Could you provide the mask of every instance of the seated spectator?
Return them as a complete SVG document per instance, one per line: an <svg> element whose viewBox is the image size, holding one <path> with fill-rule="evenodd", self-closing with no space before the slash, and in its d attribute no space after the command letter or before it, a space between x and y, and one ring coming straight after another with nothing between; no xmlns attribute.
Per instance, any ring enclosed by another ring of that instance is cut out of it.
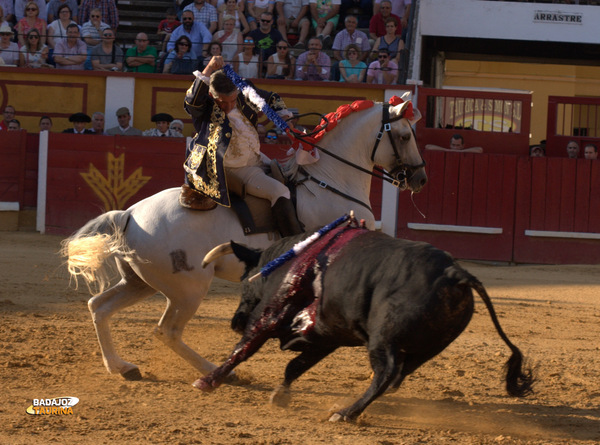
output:
<svg viewBox="0 0 600 445"><path fill-rule="evenodd" d="M268 13L273 15L275 2L274 0L248 0L247 5L246 18L249 25L251 31L252 31L260 27L261 17L263 13Z"/></svg>
<svg viewBox="0 0 600 445"><path fill-rule="evenodd" d="M4 110L3 113L3 119L1 123L0 121L0 131L3 130L7 130L8 128L8 124L11 120L15 118L16 111L14 107L11 105L7 105Z"/></svg>
<svg viewBox="0 0 600 445"><path fill-rule="evenodd" d="M28 3L32 2L36 4L38 8L38 12L37 16L45 21L47 20L47 5L45 0L14 0L14 8L15 18L17 22L27 17L26 8Z"/></svg>
<svg viewBox="0 0 600 445"><path fill-rule="evenodd" d="M339 19L339 11L341 3L341 0L310 0L310 8L312 20L312 25L318 38L322 41L322 45L326 48L331 48L332 39L331 34L337 27Z"/></svg>
<svg viewBox="0 0 600 445"><path fill-rule="evenodd" d="M60 15L61 7L68 6L71 16L70 18L77 17L78 11L78 4L77 0L50 0L47 4L47 21L49 24L56 20L60 20Z"/></svg>
<svg viewBox="0 0 600 445"><path fill-rule="evenodd" d="M2 10L2 20L0 20L0 27L3 23L7 23L9 25L16 23L14 11L14 0L0 0L0 7Z"/></svg>
<svg viewBox="0 0 600 445"><path fill-rule="evenodd" d="M6 24L0 26L0 65L10 65L19 66L19 49L17 43L12 41L14 33L10 27Z"/></svg>
<svg viewBox="0 0 600 445"><path fill-rule="evenodd" d="M51 118L48 116L42 116L39 122L39 126L40 132L43 131L51 131L53 124Z"/></svg>
<svg viewBox="0 0 600 445"><path fill-rule="evenodd" d="M254 40L248 35L244 40L243 51L237 55L237 57L232 64L235 71L243 78L259 78L259 60L258 55L255 54L255 49Z"/></svg>
<svg viewBox="0 0 600 445"><path fill-rule="evenodd" d="M529 153L530 157L545 157L545 150L539 145L532 145L531 147L530 145Z"/></svg>
<svg viewBox="0 0 600 445"><path fill-rule="evenodd" d="M0 2L0 27L4 25L9 26L10 26L10 24L5 15L5 10L3 6L1 0Z"/></svg>
<svg viewBox="0 0 600 445"><path fill-rule="evenodd" d="M277 132L273 129L268 129L270 130L267 130L265 135L264 138L264 143L269 144L279 144L278 136Z"/></svg>
<svg viewBox="0 0 600 445"><path fill-rule="evenodd" d="M176 132L183 134L184 125L182 121L177 119L174 119L169 126L170 129Z"/></svg>
<svg viewBox="0 0 600 445"><path fill-rule="evenodd" d="M223 18L223 29L214 33L214 41L219 42L222 46L222 54L223 58L226 63L232 62L243 46L243 38L242 33L235 26L235 18L230 15L225 15ZM205 65L207 65L208 61L205 61Z"/></svg>
<svg viewBox="0 0 600 445"><path fill-rule="evenodd" d="M16 119L13 119L9 121L8 126L8 131L19 131L21 130L21 126L20 121Z"/></svg>
<svg viewBox="0 0 600 445"><path fill-rule="evenodd" d="M73 123L73 128L63 130L63 133L80 134L93 134L92 131L85 128L86 124L91 122L91 118L87 114L80 112L72 114L69 118L69 122Z"/></svg>
<svg viewBox="0 0 600 445"><path fill-rule="evenodd" d="M401 19L396 15L392 14L392 6L390 0L381 0L378 14L374 14L370 21L369 26L369 31L370 37L374 40L385 35L386 34L385 21L387 18L392 17L396 19L396 23L399 24L401 23ZM398 26L396 30L397 35L401 36L402 32L401 26Z"/></svg>
<svg viewBox="0 0 600 445"><path fill-rule="evenodd" d="M46 20L40 18L40 7L33 1L29 1L26 5L24 9L26 16L19 20L16 27L19 46L22 48L25 44L25 38L28 34L30 30L35 29L37 30L40 37L40 43L45 46L46 42L46 33L47 25Z"/></svg>
<svg viewBox="0 0 600 445"><path fill-rule="evenodd" d="M340 78L339 79L340 82L358 83L364 81L367 69L367 65L363 61L359 60L359 54L360 50L356 44L351 44L346 47L345 55L345 59L339 63Z"/></svg>
<svg viewBox="0 0 600 445"><path fill-rule="evenodd" d="M456 134L451 137L450 142L450 148L446 148L442 147L432 144L428 144L424 147L428 150L431 150L453 152L463 152L478 153L482 153L483 151L482 147L475 147L465 148L464 143L464 138L460 134Z"/></svg>
<svg viewBox="0 0 600 445"><path fill-rule="evenodd" d="M392 8L390 12L400 18L400 24L402 31L402 36L403 41L406 41L406 34L408 27L408 21L410 17L411 0L391 0ZM376 15L379 11L381 0L374 0L373 5L373 15Z"/></svg>
<svg viewBox="0 0 600 445"><path fill-rule="evenodd" d="M568 158L576 159L579 155L579 151L580 149L579 145L576 141L572 140L573 141L569 141L566 147L567 154Z"/></svg>
<svg viewBox="0 0 600 445"><path fill-rule="evenodd" d="M136 128L130 126L131 117L129 109L126 107L122 107L117 110L116 114L119 125L108 129L106 132L107 135L132 136L142 136L142 131Z"/></svg>
<svg viewBox="0 0 600 445"><path fill-rule="evenodd" d="M273 27L273 14L269 12L263 12L260 16L260 27L250 32L246 37L250 37L254 40L256 48L258 52L260 62L264 63L272 54L276 53L276 44L285 39L276 28Z"/></svg>
<svg viewBox="0 0 600 445"><path fill-rule="evenodd" d="M169 128L169 124L174 120L172 116L166 113L159 113L151 117L152 122L156 123L156 128L150 129L143 132L143 136L160 137L184 137L181 133L173 130Z"/></svg>
<svg viewBox="0 0 600 445"><path fill-rule="evenodd" d="M158 26L157 34L161 39L162 43L161 47L161 51L166 51L167 45L170 39L172 32L182 24L178 21L176 12L174 8L169 8L166 12L166 18L161 21Z"/></svg>
<svg viewBox="0 0 600 445"><path fill-rule="evenodd" d="M19 66L23 68L35 68L52 67L47 63L49 48L41 43L40 35L38 30L34 28L28 32L25 45L20 49L19 60Z"/></svg>
<svg viewBox="0 0 600 445"><path fill-rule="evenodd" d="M231 17L233 20L234 29L241 32L243 34L245 34L251 30L244 14L243 7L243 1L237 2L237 0L226 0L224 7L218 14L218 31L225 30L225 19ZM216 34L212 34L216 37Z"/></svg>
<svg viewBox="0 0 600 445"><path fill-rule="evenodd" d="M275 6L277 13L277 27L284 39L288 40L288 33L298 33L298 41L293 47L303 49L306 47L306 42L310 29L310 7L309 0L277 0Z"/></svg>
<svg viewBox="0 0 600 445"><path fill-rule="evenodd" d="M218 20L218 14L216 8L211 4L206 2L206 0L195 0L183 9L184 12L189 11L193 13L194 21L198 23L202 23L212 35L217 30Z"/></svg>
<svg viewBox="0 0 600 445"><path fill-rule="evenodd" d="M396 63L390 59L389 52L384 49L378 51L378 55L377 60L374 61L369 65L367 73L367 84L394 84L398 74L398 67Z"/></svg>
<svg viewBox="0 0 600 445"><path fill-rule="evenodd" d="M123 71L124 55L120 47L115 44L115 32L111 28L107 28L103 31L102 38L102 43L92 48L91 53L90 53L93 70L112 71Z"/></svg>
<svg viewBox="0 0 600 445"><path fill-rule="evenodd" d="M86 45L80 38L80 34L78 25L74 23L67 26L67 39L60 39L56 45L54 53L54 59L57 69L76 70L84 70L84 63L87 57L87 50Z"/></svg>
<svg viewBox="0 0 600 445"><path fill-rule="evenodd" d="M379 50L384 49L388 50L391 59L398 65L400 60L401 50L404 49L404 43L400 36L396 35L397 26L397 22L394 17L390 17L385 20L386 35L377 38L374 44L372 53L375 58Z"/></svg>
<svg viewBox="0 0 600 445"><path fill-rule="evenodd" d="M156 47L152 46L149 46L149 41L148 36L144 33L138 33L135 40L135 45L127 50L125 56L125 60L128 72L154 73L157 55Z"/></svg>
<svg viewBox="0 0 600 445"><path fill-rule="evenodd" d="M115 30L117 29L119 24L118 11L114 0L82 0L78 12L78 23L81 24L85 23L90 20L93 9L99 9L101 16L101 21L105 23L110 27Z"/></svg>
<svg viewBox="0 0 600 445"><path fill-rule="evenodd" d="M364 61L367 57L371 49L368 36L364 32L357 30L358 20L354 15L347 15L344 21L346 27L336 34L332 48L334 59L340 61L344 59L344 53L347 49L348 45L353 44L358 47L358 61Z"/></svg>
<svg viewBox="0 0 600 445"><path fill-rule="evenodd" d="M223 48L221 43L217 41L213 41L209 44L208 49L208 53L207 57L204 61L204 63L203 68L208 65L208 64L212 58L216 56L220 56L223 57L222 52L223 52Z"/></svg>
<svg viewBox="0 0 600 445"><path fill-rule="evenodd" d="M589 143L584 146L584 158L590 160L596 160L598 157L598 149L596 145L592 143Z"/></svg>
<svg viewBox="0 0 600 445"><path fill-rule="evenodd" d="M101 20L101 14L100 9L92 9L90 16L90 20L86 22L82 25L81 32L82 37L86 44L89 50L93 47L100 44L102 41L102 36L105 29L111 28L111 26Z"/></svg>
<svg viewBox="0 0 600 445"><path fill-rule="evenodd" d="M72 15L70 7L65 3L58 8L57 14L58 18L49 24L47 30L47 39L49 48L54 49L58 41L67 37L67 27L71 24L76 24L76 22L72 20Z"/></svg>
<svg viewBox="0 0 600 445"><path fill-rule="evenodd" d="M89 130L93 133L97 135L105 135L104 127L105 123L105 118L104 113L97 111L92 114L91 120L92 124L92 128Z"/></svg>
<svg viewBox="0 0 600 445"><path fill-rule="evenodd" d="M269 57L267 61L267 78L282 79L293 79L295 74L295 58L290 55L289 46L285 39L277 43L276 48L277 52Z"/></svg>
<svg viewBox="0 0 600 445"><path fill-rule="evenodd" d="M198 58L192 49L192 44L188 37L183 35L176 40L174 49L169 52L165 60L162 73L181 74L192 74L198 67Z"/></svg>
<svg viewBox="0 0 600 445"><path fill-rule="evenodd" d="M204 52L208 51L208 45L212 40L212 35L203 23L194 21L194 13L191 11L184 11L182 15L182 25L174 30L167 45L167 50L172 50L175 46L175 41L183 35L187 36L192 43L192 49L198 57L200 63Z"/></svg>
<svg viewBox="0 0 600 445"><path fill-rule="evenodd" d="M310 39L308 46L309 50L301 54L298 58L296 64L296 72L295 76L296 80L323 81L329 80L331 61L327 54L321 51L322 47L322 43L321 40L315 37Z"/></svg>

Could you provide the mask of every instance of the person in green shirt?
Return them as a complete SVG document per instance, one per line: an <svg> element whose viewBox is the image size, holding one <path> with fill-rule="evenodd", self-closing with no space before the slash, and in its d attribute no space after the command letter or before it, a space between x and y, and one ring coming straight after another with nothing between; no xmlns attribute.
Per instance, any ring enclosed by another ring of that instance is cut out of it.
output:
<svg viewBox="0 0 600 445"><path fill-rule="evenodd" d="M125 59L127 67L127 71L131 72L154 73L155 71L155 66L157 55L157 50L153 47L148 46L149 41L148 36L144 33L138 33L135 40L136 46L129 48L126 52Z"/></svg>

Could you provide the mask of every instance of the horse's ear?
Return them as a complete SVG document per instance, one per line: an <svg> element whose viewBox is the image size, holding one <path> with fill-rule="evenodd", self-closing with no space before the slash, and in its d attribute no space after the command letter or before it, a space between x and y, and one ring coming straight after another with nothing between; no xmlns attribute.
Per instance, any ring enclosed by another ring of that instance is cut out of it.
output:
<svg viewBox="0 0 600 445"><path fill-rule="evenodd" d="M390 110L390 114L393 116L401 116L406 117L411 125L413 125L420 120L422 116L419 110L413 106L411 100L406 100L394 106Z"/></svg>
<svg viewBox="0 0 600 445"><path fill-rule="evenodd" d="M231 241L230 244L234 254L239 260L245 263L247 271L257 266L259 262L262 250L254 249L248 247Z"/></svg>

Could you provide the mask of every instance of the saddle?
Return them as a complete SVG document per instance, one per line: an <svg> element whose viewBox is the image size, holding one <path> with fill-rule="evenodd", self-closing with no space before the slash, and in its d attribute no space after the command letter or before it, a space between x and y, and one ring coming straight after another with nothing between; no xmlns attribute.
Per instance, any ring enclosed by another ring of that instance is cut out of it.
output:
<svg viewBox="0 0 600 445"><path fill-rule="evenodd" d="M245 235L274 232L278 229L274 221L269 201L252 195L246 194L245 186L243 183L233 180L228 180L228 188L230 196L231 207L236 214L241 224ZM197 192L184 184L179 199L180 205L188 209L205 211L214 209L217 205L213 200ZM293 198L295 195L295 190L291 183L286 181L279 164L277 160L273 159L270 164L270 172L266 173L285 185L289 188Z"/></svg>

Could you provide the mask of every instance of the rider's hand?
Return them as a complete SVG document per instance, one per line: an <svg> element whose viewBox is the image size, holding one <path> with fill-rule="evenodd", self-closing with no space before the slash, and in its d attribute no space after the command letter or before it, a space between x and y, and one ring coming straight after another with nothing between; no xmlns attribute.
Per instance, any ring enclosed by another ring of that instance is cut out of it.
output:
<svg viewBox="0 0 600 445"><path fill-rule="evenodd" d="M210 77L211 74L224 66L224 61L222 56L213 56L203 71L202 74L207 77Z"/></svg>

